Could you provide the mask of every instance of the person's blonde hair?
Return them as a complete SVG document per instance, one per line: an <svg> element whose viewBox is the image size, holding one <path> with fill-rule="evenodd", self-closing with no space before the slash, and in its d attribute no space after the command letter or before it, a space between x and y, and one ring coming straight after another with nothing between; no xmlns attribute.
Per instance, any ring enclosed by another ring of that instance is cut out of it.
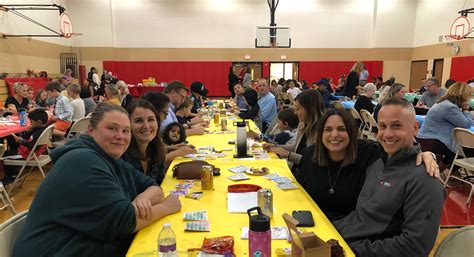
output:
<svg viewBox="0 0 474 257"><path fill-rule="evenodd" d="M124 81L120 80L115 83L115 84L118 88L118 89L122 88L123 89L125 93L124 95L129 94L129 91L128 86Z"/></svg>
<svg viewBox="0 0 474 257"><path fill-rule="evenodd" d="M377 98L378 103L382 103L385 99L387 96L390 89L390 86L385 85L381 87L378 99Z"/></svg>
<svg viewBox="0 0 474 257"><path fill-rule="evenodd" d="M120 100L121 96L120 98L120 92L118 91L118 87L114 84L106 84L105 88L113 95L107 97L118 97Z"/></svg>
<svg viewBox="0 0 474 257"><path fill-rule="evenodd" d="M13 89L15 93L19 93L20 90L24 87L26 86L22 83L20 82L15 82L13 86Z"/></svg>
<svg viewBox="0 0 474 257"><path fill-rule="evenodd" d="M354 63L354 64L351 69L351 71L354 71L358 73L363 70L361 69L364 67L363 63L358 61L359 62Z"/></svg>
<svg viewBox="0 0 474 257"><path fill-rule="evenodd" d="M454 104L455 104L460 108L462 108L463 103L464 103L470 100L472 89L467 83L461 82L456 82L456 83L450 86L445 95L439 98L437 102L441 102L445 100L448 100Z"/></svg>

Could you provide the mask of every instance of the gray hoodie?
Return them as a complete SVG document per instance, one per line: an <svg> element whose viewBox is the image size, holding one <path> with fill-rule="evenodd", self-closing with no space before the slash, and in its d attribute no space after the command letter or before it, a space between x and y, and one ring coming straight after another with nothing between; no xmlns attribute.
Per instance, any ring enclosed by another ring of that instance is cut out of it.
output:
<svg viewBox="0 0 474 257"><path fill-rule="evenodd" d="M438 180L429 176L424 165L416 166L415 162L418 148L414 147L407 150L402 150L389 159L376 161L367 171L367 177L358 199L356 209L344 218L335 222L334 225L353 250L357 256L374 256L381 257L386 256L403 257L428 256L436 239L440 221L445 194L444 188Z"/></svg>

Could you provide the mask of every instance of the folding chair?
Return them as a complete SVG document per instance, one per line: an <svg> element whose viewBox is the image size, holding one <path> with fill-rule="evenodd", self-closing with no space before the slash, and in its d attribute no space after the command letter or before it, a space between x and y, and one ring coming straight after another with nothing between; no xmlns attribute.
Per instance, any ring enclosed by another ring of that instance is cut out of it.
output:
<svg viewBox="0 0 474 257"><path fill-rule="evenodd" d="M474 238L474 226L472 225L461 228L454 232L448 235L441 243L438 247L433 257L449 257L474 256L474 244L472 243Z"/></svg>
<svg viewBox="0 0 474 257"><path fill-rule="evenodd" d="M339 109L345 109L344 105L339 101L333 101L332 104L334 108Z"/></svg>
<svg viewBox="0 0 474 257"><path fill-rule="evenodd" d="M456 153L455 158L451 166L444 185L446 187L450 178L460 180L460 181L470 185L471 189L468 197L465 205L469 205L474 189L473 183L469 180L470 176L469 171L474 171L474 157L467 158L463 150L464 147L469 148L474 148L474 133L466 129L460 128L455 128L453 131L453 135L458 145L458 149ZM465 178L460 178L451 174L454 166L458 166L465 171ZM464 157L458 159L459 156Z"/></svg>
<svg viewBox="0 0 474 257"><path fill-rule="evenodd" d="M378 129L378 125L371 113L364 109L361 109L360 111L360 115L365 124L361 133L362 133L362 135L367 137L367 138L372 140L376 140L376 133L372 132L376 129Z"/></svg>
<svg viewBox="0 0 474 257"><path fill-rule="evenodd" d="M0 207L0 211L5 210L3 209L9 208L11 212L15 215L17 212L12 203L2 182L0 180L0 200L1 200L3 205Z"/></svg>
<svg viewBox="0 0 474 257"><path fill-rule="evenodd" d="M52 133L54 129L54 124L46 128L43 132L39 137L37 141L33 147L30 153L25 160L4 159L4 165L15 166L21 166L19 173L10 187L8 191L9 195L20 182L20 186L29 174L33 169L34 167L38 167L44 179L45 175L42 167L51 161L49 155L44 155L36 156L35 151L39 149L42 145L46 145L47 150L48 146L51 142ZM29 171L25 175L24 172L26 167L30 167Z"/></svg>
<svg viewBox="0 0 474 257"><path fill-rule="evenodd" d="M90 123L90 117L85 117L80 119L73 123L65 139L58 141L52 142L52 146L54 147L58 147L62 146L67 142L71 140L75 135L82 133L86 131Z"/></svg>
<svg viewBox="0 0 474 257"><path fill-rule="evenodd" d="M5 257L12 256L13 247L25 223L27 215L27 210L14 216L6 221L0 225L0 256Z"/></svg>
<svg viewBox="0 0 474 257"><path fill-rule="evenodd" d="M348 109L350 113L354 119L355 121L359 123L359 129L358 127L359 135L360 136L361 136L361 132L364 125L364 123L360 115L355 108L351 107Z"/></svg>

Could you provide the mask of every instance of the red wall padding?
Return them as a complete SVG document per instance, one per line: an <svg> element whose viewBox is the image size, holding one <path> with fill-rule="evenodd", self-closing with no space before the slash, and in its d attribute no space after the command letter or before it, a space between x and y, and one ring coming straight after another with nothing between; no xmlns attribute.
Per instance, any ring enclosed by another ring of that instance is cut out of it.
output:
<svg viewBox="0 0 474 257"><path fill-rule="evenodd" d="M452 58L451 68L450 73L450 78L455 80L458 81L466 81L474 78L474 56L468 56L466 57L458 57Z"/></svg>
<svg viewBox="0 0 474 257"><path fill-rule="evenodd" d="M123 80L127 83L132 84L142 83L142 80L149 77L154 77L157 83L178 80L182 82L188 87L195 81L202 81L209 90L209 96L230 96L227 85L229 68L233 62L169 62L125 61L103 61L104 69L108 70L117 75L119 79Z"/></svg>
<svg viewBox="0 0 474 257"><path fill-rule="evenodd" d="M299 80L306 80L310 85L314 82L318 81L323 77L328 78L332 78L337 85L338 78L343 74L347 76L355 61L312 61L308 62L307 61L303 62L300 62L299 69ZM382 76L383 72L383 61L363 61L369 73L369 82L374 77ZM385 81L389 78L384 78Z"/></svg>
<svg viewBox="0 0 474 257"><path fill-rule="evenodd" d="M141 83L144 78L155 77L157 83L162 82L168 82L172 80L178 80L189 86L194 81L202 81L209 90L209 96L230 96L227 85L229 68L233 62L170 62L138 61L103 61L104 69L111 71L127 83L132 84L136 84ZM320 77L332 78L336 84L338 79L342 74L347 75L355 61L313 61L311 62L300 62L299 69L299 80L305 80L310 84L315 81L319 81ZM363 61L369 72L369 80L373 77L381 76L383 71L383 61ZM270 67L269 62L264 62L262 72L263 77L269 77L270 73Z"/></svg>

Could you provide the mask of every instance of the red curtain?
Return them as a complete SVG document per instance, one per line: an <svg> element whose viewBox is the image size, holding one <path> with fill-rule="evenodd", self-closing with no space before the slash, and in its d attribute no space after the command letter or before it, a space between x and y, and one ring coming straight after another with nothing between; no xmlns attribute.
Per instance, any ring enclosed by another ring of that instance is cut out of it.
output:
<svg viewBox="0 0 474 257"><path fill-rule="evenodd" d="M474 79L474 56L467 56L465 57L458 57L452 58L451 68L450 73L450 78L455 80L458 81L464 81L464 82L471 79Z"/></svg>
<svg viewBox="0 0 474 257"><path fill-rule="evenodd" d="M341 75L347 75L352 67L356 61L305 61L300 63L299 68L299 80L306 80L310 84L318 81L323 77L328 78L332 78L336 84ZM369 73L369 82L374 77L382 76L383 70L383 61L363 61ZM389 78L383 78L386 80Z"/></svg>
<svg viewBox="0 0 474 257"><path fill-rule="evenodd" d="M230 96L228 89L228 76L229 68L233 62L181 62L129 61L103 61L104 69L111 71L120 79L130 84L135 84L142 83L142 80L150 77L154 77L157 83L164 82L168 82L174 80L179 80L189 87L193 81L201 81L209 90L209 96Z"/></svg>

